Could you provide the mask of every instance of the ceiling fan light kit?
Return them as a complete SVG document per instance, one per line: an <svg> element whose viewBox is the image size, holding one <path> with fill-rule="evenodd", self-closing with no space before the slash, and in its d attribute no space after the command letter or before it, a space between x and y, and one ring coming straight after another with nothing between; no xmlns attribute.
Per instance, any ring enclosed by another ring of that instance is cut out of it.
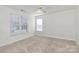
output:
<svg viewBox="0 0 79 59"><path fill-rule="evenodd" d="M35 15L37 16L44 15L45 14L45 10L44 12L43 7L39 7L36 12Z"/></svg>

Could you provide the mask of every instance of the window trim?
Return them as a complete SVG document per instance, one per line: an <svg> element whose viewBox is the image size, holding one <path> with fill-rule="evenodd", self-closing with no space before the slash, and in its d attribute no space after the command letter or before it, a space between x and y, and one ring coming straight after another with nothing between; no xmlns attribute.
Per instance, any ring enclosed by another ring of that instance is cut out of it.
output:
<svg viewBox="0 0 79 59"><path fill-rule="evenodd" d="M37 17L39 16L35 17L35 31L38 32L42 32L43 30L43 18L41 17ZM37 19L42 19L42 31L38 31L37 28Z"/></svg>

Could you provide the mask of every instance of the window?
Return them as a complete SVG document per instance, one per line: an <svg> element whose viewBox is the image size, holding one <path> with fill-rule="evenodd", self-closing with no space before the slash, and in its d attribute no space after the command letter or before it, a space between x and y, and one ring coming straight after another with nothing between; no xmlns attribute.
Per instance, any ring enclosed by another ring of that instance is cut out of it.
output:
<svg viewBox="0 0 79 59"><path fill-rule="evenodd" d="M36 31L42 31L42 27L43 21L42 19L36 19Z"/></svg>
<svg viewBox="0 0 79 59"><path fill-rule="evenodd" d="M27 23L25 22L27 22L25 17L21 15L11 15L10 26L10 32L14 34L24 32L26 32L27 28Z"/></svg>

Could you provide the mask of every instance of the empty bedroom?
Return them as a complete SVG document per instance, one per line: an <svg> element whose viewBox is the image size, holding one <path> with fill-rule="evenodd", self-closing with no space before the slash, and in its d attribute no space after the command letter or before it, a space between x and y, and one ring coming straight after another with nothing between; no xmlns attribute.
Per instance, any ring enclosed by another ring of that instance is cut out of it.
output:
<svg viewBox="0 0 79 59"><path fill-rule="evenodd" d="M0 5L0 53L78 53L79 51L79 5Z"/></svg>

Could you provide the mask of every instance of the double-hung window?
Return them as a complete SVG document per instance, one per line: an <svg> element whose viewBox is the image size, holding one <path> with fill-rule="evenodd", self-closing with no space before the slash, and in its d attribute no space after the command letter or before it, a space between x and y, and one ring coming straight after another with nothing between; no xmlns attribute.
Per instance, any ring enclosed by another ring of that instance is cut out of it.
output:
<svg viewBox="0 0 79 59"><path fill-rule="evenodd" d="M36 21L36 31L42 31L43 29L43 19L41 18L37 18Z"/></svg>
<svg viewBox="0 0 79 59"><path fill-rule="evenodd" d="M14 34L26 32L27 28L27 22L25 17L21 15L11 15L10 24L10 31L13 35Z"/></svg>

